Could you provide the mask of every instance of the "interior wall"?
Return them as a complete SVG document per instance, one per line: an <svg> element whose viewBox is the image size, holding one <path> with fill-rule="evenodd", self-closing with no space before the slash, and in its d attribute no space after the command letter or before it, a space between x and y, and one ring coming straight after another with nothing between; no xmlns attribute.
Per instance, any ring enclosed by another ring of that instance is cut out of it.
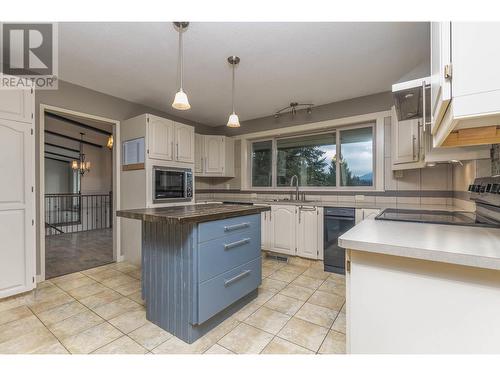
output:
<svg viewBox="0 0 500 375"><path fill-rule="evenodd" d="M72 174L69 162L63 161L59 161L45 158L45 190L46 194L71 193L71 184Z"/></svg>
<svg viewBox="0 0 500 375"><path fill-rule="evenodd" d="M83 175L80 181L82 194L108 194L112 189L112 178L113 174L112 165L112 151L105 147L100 149L87 145L83 145L83 151L86 157L86 160L91 162L91 170Z"/></svg>

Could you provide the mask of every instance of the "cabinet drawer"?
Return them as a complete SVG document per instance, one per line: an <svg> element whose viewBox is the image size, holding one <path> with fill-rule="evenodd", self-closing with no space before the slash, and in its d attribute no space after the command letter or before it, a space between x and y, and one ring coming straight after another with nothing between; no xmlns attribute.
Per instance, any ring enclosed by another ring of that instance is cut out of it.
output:
<svg viewBox="0 0 500 375"><path fill-rule="evenodd" d="M234 234L240 233L251 230L260 226L260 213L255 215L249 215L214 221L199 224L199 243L211 240L217 238Z"/></svg>
<svg viewBox="0 0 500 375"><path fill-rule="evenodd" d="M202 323L254 290L261 284L261 258L259 257L243 265L237 267L221 275L199 284L198 303L198 324Z"/></svg>
<svg viewBox="0 0 500 375"><path fill-rule="evenodd" d="M260 227L253 227L251 230L219 238L199 244L199 281L202 282L245 263L260 256Z"/></svg>

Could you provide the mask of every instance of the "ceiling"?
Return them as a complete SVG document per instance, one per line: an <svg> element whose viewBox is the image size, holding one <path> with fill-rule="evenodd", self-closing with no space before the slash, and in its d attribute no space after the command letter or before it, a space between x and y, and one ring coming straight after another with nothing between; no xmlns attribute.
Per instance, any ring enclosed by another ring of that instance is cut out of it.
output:
<svg viewBox="0 0 500 375"><path fill-rule="evenodd" d="M412 22L404 23L216 23L191 23L184 36L184 87L189 97L191 109L183 112L172 109L171 104L177 88L177 34L171 23L59 23L59 77L63 80L158 109L190 120L213 126L224 125L231 110L231 69L225 58L236 54L242 59L236 71L236 111L242 121L270 115L292 101L311 103L319 105L390 90L392 84L421 64L429 62L429 24Z"/></svg>

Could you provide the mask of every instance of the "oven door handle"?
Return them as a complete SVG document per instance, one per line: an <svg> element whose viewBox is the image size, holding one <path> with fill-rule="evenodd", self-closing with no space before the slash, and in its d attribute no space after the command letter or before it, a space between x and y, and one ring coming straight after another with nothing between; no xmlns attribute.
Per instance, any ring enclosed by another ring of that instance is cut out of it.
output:
<svg viewBox="0 0 500 375"><path fill-rule="evenodd" d="M337 216L327 215L329 216L325 216L325 219L341 220L350 221L355 221L355 218L353 217Z"/></svg>

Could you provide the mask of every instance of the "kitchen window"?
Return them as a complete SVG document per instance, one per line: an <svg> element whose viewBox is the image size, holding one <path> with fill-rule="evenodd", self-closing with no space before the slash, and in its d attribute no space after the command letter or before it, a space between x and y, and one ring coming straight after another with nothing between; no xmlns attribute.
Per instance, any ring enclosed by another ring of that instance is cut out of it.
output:
<svg viewBox="0 0 500 375"><path fill-rule="evenodd" d="M256 188L263 187L285 188L290 186L291 177L297 174L299 186L315 188L338 189L357 189L374 187L374 124L337 129L333 129L313 135L298 135L286 137L277 137L270 139L254 141L251 144L251 186Z"/></svg>

